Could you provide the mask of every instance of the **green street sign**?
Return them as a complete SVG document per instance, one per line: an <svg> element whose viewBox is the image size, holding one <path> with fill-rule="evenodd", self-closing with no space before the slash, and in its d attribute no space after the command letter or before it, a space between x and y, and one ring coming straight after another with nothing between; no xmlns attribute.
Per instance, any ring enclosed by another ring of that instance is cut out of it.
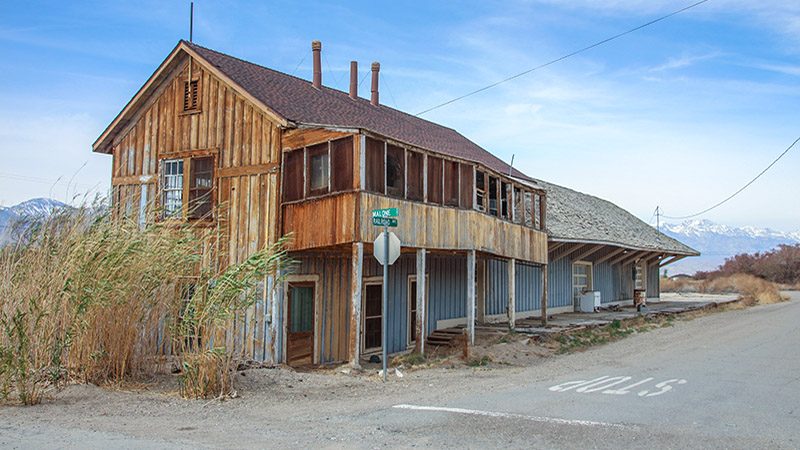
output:
<svg viewBox="0 0 800 450"><path fill-rule="evenodd" d="M375 217L373 216L372 220L372 224L376 226L398 227L398 223L397 219L393 218L383 217Z"/></svg>
<svg viewBox="0 0 800 450"><path fill-rule="evenodd" d="M380 209L372 210L372 218L386 218L395 217L399 216L397 208L386 208L384 209Z"/></svg>

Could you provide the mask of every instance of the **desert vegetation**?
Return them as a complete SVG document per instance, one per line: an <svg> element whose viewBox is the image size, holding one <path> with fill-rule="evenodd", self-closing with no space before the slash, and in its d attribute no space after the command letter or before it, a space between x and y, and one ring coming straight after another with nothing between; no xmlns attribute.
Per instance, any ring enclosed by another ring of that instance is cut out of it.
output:
<svg viewBox="0 0 800 450"><path fill-rule="evenodd" d="M739 294L744 305L767 304L784 301L776 284L753 275L740 273L727 276L722 276L706 279L692 279L688 278L678 279L661 278L661 292L717 294Z"/></svg>
<svg viewBox="0 0 800 450"><path fill-rule="evenodd" d="M288 263L282 242L258 252L240 264L219 269L209 254L218 231L186 224L158 223L144 227L131 220L116 218L100 202L79 208L63 208L46 217L26 224L17 243L0 248L0 401L35 405L46 395L70 382L89 382L97 384L117 384L145 378L174 367L180 371L180 392L186 398L205 398L227 395L232 389L231 373L236 362L225 344L225 330L234 318L253 304L258 290L266 276L284 273ZM165 362L164 354L172 356Z"/></svg>

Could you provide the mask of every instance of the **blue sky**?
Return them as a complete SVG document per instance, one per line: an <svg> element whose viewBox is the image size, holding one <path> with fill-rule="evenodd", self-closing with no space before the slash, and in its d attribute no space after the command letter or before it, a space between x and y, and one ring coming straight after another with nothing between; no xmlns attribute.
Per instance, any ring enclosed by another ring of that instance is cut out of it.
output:
<svg viewBox="0 0 800 450"><path fill-rule="evenodd" d="M648 222L657 204L669 215L693 214L732 193L768 164L800 134L800 2L712 0L706 4L631 35L423 116L454 128L492 152L531 175L612 200ZM411 114L555 58L691 3L653 0L557 0L454 2L243 2L196 0L195 43L310 79L310 40L323 40L323 83L346 90L350 59L358 60L363 72L373 60L381 61L381 101ZM108 190L111 158L90 153L90 145L180 39L188 36L188 0L132 2L29 1L0 3L0 121L0 205L9 205L38 195L70 200L77 192ZM703 217L733 225L767 226L782 230L800 230L800 148L794 149L764 177L737 198Z"/></svg>

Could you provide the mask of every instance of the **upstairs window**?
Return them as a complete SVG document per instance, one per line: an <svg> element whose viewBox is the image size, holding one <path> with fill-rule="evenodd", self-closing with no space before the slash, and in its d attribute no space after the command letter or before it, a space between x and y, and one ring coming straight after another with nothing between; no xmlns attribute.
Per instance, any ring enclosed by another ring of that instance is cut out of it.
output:
<svg viewBox="0 0 800 450"><path fill-rule="evenodd" d="M486 211L486 177L484 173L480 171L476 171L475 176L476 209L480 211Z"/></svg>
<svg viewBox="0 0 800 450"><path fill-rule="evenodd" d="M188 217L192 219L210 218L212 212L213 172L213 157L203 157L201 158L191 158L191 162L189 192Z"/></svg>
<svg viewBox="0 0 800 450"><path fill-rule="evenodd" d="M427 181L428 203L442 204L443 198L443 162L441 158L428 156L427 161L428 177Z"/></svg>
<svg viewBox="0 0 800 450"><path fill-rule="evenodd" d="M525 226L532 227L534 226L533 211L533 206L534 198L531 192L524 192L523 209L523 223Z"/></svg>
<svg viewBox="0 0 800 450"><path fill-rule="evenodd" d="M444 204L450 206L459 206L459 164L458 162L446 160L444 163Z"/></svg>
<svg viewBox="0 0 800 450"><path fill-rule="evenodd" d="M187 112L196 111L199 109L199 80L195 79L190 81L188 80L184 82L183 112Z"/></svg>
<svg viewBox="0 0 800 450"><path fill-rule="evenodd" d="M522 190L516 187L513 187L513 197L512 195L513 203L513 213L512 218L515 223L523 223L523 199L524 201Z"/></svg>
<svg viewBox="0 0 800 450"><path fill-rule="evenodd" d="M308 180L307 193L308 196L313 196L326 194L329 190L329 162L328 143L315 145L307 148L307 163L308 167L307 182Z"/></svg>
<svg viewBox="0 0 800 450"><path fill-rule="evenodd" d="M283 185L283 199L287 202L299 200L304 197L304 149L284 153L284 164L282 177Z"/></svg>
<svg viewBox="0 0 800 450"><path fill-rule="evenodd" d="M488 187L489 195L488 210L489 214L494 216L498 216L498 195L499 185L497 178L488 175Z"/></svg>
<svg viewBox="0 0 800 450"><path fill-rule="evenodd" d="M542 196L539 194L535 194L534 197L533 211L534 221L533 225L535 229L540 230L542 229L542 221L541 223L542 215Z"/></svg>
<svg viewBox="0 0 800 450"><path fill-rule="evenodd" d="M163 160L163 174L162 181L163 203L163 212L165 218L178 217L182 217L183 199L183 187L184 161L181 159Z"/></svg>
<svg viewBox="0 0 800 450"><path fill-rule="evenodd" d="M366 138L365 165L365 173L366 183L365 190L372 192L385 194L385 176L386 172L385 163L385 143L368 137Z"/></svg>
<svg viewBox="0 0 800 450"><path fill-rule="evenodd" d="M330 142L330 160L331 190L337 192L351 190L353 187L353 178L354 174L353 161L353 137L347 137Z"/></svg>
<svg viewBox="0 0 800 450"><path fill-rule="evenodd" d="M473 205L474 183L474 166L467 164L460 164L460 207L468 209L471 209Z"/></svg>
<svg viewBox="0 0 800 450"><path fill-rule="evenodd" d="M407 176L406 198L410 200L422 201L424 198L424 188L423 184L424 180L423 172L424 164L424 156L423 154L411 151L406 151L407 161L406 166Z"/></svg>
<svg viewBox="0 0 800 450"><path fill-rule="evenodd" d="M510 219L510 212L511 212L509 208L511 192L510 189L511 186L507 183L501 181L501 190L500 194L501 198L501 217L506 219Z"/></svg>
<svg viewBox="0 0 800 450"><path fill-rule="evenodd" d="M404 198L405 194L405 149L392 145L387 145L386 150L386 183L387 195Z"/></svg>

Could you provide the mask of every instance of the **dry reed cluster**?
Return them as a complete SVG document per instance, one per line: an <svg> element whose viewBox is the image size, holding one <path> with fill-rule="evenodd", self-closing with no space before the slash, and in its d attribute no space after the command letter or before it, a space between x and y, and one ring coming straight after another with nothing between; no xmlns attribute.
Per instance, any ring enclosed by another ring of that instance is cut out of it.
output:
<svg viewBox="0 0 800 450"><path fill-rule="evenodd" d="M225 395L231 391L231 371L235 364L225 344L224 333L233 317L253 304L257 287L268 275L282 274L288 263L282 242L258 252L241 264L217 270L201 252L217 237L214 230L195 228L191 226L158 223L142 228L134 221L111 218L106 209L95 206L58 210L47 217L26 223L17 244L0 248L0 401L17 401L23 404L37 404L44 395L71 380L98 384L117 383L150 376L165 366L165 355L172 355L172 363L181 368L181 391L184 396L193 398Z"/></svg>

